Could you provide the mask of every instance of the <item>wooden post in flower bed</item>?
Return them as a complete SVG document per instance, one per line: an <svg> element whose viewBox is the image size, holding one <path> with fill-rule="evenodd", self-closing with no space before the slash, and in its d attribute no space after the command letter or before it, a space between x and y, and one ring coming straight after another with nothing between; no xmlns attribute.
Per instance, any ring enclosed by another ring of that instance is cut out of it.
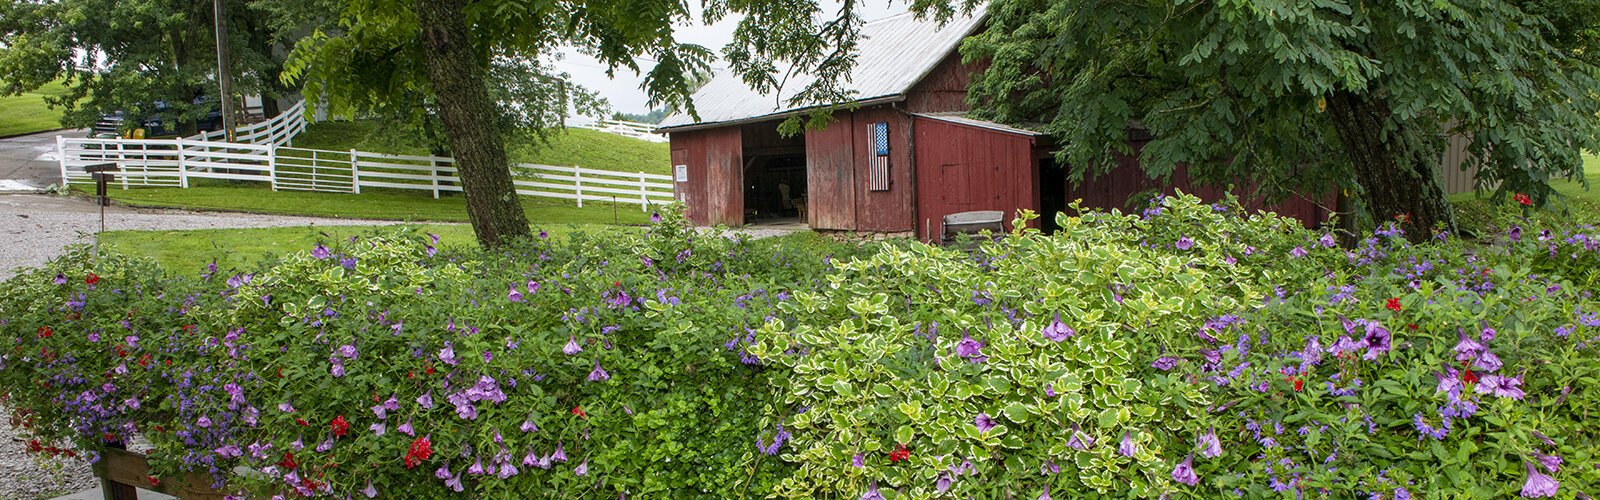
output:
<svg viewBox="0 0 1600 500"><path fill-rule="evenodd" d="M211 480L204 474L190 473L181 481L165 477L155 484L151 484L151 471L146 457L142 454L116 448L108 448L102 451L101 459L93 465L94 472L101 480L105 500L137 500L137 487L166 494L185 500L221 500L226 495L210 487Z"/></svg>

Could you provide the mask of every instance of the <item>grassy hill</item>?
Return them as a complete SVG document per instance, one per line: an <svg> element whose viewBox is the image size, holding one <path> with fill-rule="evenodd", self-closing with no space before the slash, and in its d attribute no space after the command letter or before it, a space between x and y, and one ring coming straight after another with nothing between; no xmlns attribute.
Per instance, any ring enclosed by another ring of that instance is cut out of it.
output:
<svg viewBox="0 0 1600 500"><path fill-rule="evenodd" d="M58 129L62 128L60 121L62 114L59 110L50 110L44 101L46 96L57 96L65 93L67 89L58 83L51 83L34 91L15 96L0 97L0 138Z"/></svg>
<svg viewBox="0 0 1600 500"><path fill-rule="evenodd" d="M670 152L667 143L657 143L606 133L583 129L570 129L553 133L544 144L529 142L511 144L510 152L513 162L565 166L576 165L586 168L658 174L668 174L670 169ZM363 122L338 121L311 124L293 143L297 147L342 151L353 149L372 152L421 155L427 154L427 149L415 144L399 144L376 132L371 124Z"/></svg>

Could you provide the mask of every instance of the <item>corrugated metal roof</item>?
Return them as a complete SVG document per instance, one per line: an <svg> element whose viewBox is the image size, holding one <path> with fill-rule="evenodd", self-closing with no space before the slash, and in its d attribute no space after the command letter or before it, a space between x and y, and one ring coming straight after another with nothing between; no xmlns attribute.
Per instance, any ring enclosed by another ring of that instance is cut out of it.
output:
<svg viewBox="0 0 1600 500"><path fill-rule="evenodd" d="M1046 133L984 120L970 118L961 113L913 113L914 116L998 131L1030 136L1044 136Z"/></svg>
<svg viewBox="0 0 1600 500"><path fill-rule="evenodd" d="M844 88L853 92L857 102L901 96L932 71L937 64L956 50L961 40L975 32L983 21L984 15L965 16L959 15L942 26L932 19L918 20L911 12L863 24L856 63ZM660 129L741 121L782 114L800 109L787 106L787 100L815 79L810 75L797 75L784 85L779 96L758 94L729 71L718 74L692 97L701 120L696 122L686 113L675 113L661 122Z"/></svg>

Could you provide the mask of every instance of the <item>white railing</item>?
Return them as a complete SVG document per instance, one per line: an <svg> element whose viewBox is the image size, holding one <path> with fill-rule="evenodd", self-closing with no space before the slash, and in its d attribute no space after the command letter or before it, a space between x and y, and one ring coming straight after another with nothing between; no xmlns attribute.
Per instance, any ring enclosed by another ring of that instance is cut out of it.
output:
<svg viewBox="0 0 1600 500"><path fill-rule="evenodd" d="M301 101L268 120L235 128L235 143L281 146L288 145L293 138L306 128L307 123L304 117L305 102ZM226 134L221 130L198 133L185 139L196 141L224 141Z"/></svg>
<svg viewBox="0 0 1600 500"><path fill-rule="evenodd" d="M269 183L272 189L343 193L362 193L364 189L428 190L437 199L442 193L462 191L452 158L427 156L393 155L356 151L333 151L280 146L177 139L160 140L57 138L57 147L64 182L87 182L90 177L83 169L89 164L116 163L115 182L123 187L188 187L191 179L220 179ZM672 177L666 175L529 164L513 165L516 189L520 195L572 200L581 208L586 200L640 205L642 211L654 206L674 202Z"/></svg>
<svg viewBox="0 0 1600 500"><path fill-rule="evenodd" d="M576 128L582 128L615 134L653 142L666 142L669 140L664 135L653 133L657 125L617 120L598 120L592 124L575 126Z"/></svg>

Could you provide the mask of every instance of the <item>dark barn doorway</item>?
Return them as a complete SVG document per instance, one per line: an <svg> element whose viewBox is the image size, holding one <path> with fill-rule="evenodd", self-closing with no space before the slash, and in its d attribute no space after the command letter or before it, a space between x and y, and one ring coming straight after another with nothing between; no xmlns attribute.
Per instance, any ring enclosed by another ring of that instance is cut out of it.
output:
<svg viewBox="0 0 1600 500"><path fill-rule="evenodd" d="M804 134L785 138L777 132L777 121L744 126L743 131L743 171L744 219L746 224L806 224L807 177Z"/></svg>
<svg viewBox="0 0 1600 500"><path fill-rule="evenodd" d="M1060 166L1052 155L1047 155L1037 160L1037 177L1039 184L1040 229L1047 234L1051 234L1061 229L1056 220L1057 214L1066 210L1067 202L1067 187L1065 170Z"/></svg>

